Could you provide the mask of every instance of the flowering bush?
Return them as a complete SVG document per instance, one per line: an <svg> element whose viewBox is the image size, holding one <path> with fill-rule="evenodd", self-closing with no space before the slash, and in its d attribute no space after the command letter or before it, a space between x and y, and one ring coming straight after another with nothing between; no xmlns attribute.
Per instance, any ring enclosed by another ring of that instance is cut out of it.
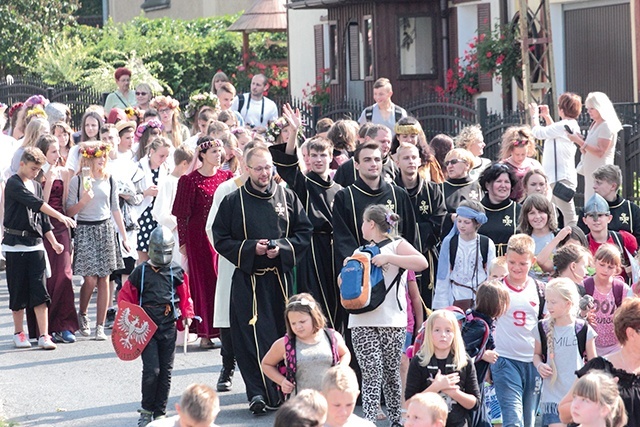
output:
<svg viewBox="0 0 640 427"><path fill-rule="evenodd" d="M304 98L304 102L309 105L313 105L326 106L330 101L330 69L322 69L321 72L323 74L317 77L315 84L308 83L302 93Z"/></svg>
<svg viewBox="0 0 640 427"><path fill-rule="evenodd" d="M462 58L457 58L454 62L454 67L447 71L445 88L438 86L435 90L440 97L454 96L467 98L479 92L479 86L478 79L480 75L489 74L497 79L509 82L512 77L521 77L521 58L520 43L511 25L501 26L497 24L491 32L487 34L482 33L472 39Z"/></svg>
<svg viewBox="0 0 640 427"><path fill-rule="evenodd" d="M262 74L266 76L269 86L264 94L273 97L284 96L288 95L288 88L289 84L288 73L288 67L284 66L280 66L273 64L268 64L255 60L255 56L253 56L247 67L240 65L236 67L236 72L231 75L231 79L238 91L244 90L248 91L250 87L253 76L257 74Z"/></svg>
<svg viewBox="0 0 640 427"><path fill-rule="evenodd" d="M521 45L516 33L511 25L502 26L497 23L493 30L486 34L480 34L470 43L469 47L476 49L479 71L482 73L490 73L498 80L510 82L512 78L521 76Z"/></svg>
<svg viewBox="0 0 640 427"><path fill-rule="evenodd" d="M474 58L475 54L466 51L462 62L458 57L454 61L454 68L447 69L446 80L446 88L438 86L434 89L440 98L446 98L453 96L461 98L469 98L473 95L479 92L479 84L478 80L479 76L478 69L478 65Z"/></svg>

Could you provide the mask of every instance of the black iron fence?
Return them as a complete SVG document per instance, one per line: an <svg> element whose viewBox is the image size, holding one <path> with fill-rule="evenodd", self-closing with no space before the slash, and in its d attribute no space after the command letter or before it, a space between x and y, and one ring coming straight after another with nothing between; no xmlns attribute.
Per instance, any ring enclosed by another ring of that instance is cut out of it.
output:
<svg viewBox="0 0 640 427"><path fill-rule="evenodd" d="M421 123L428 139L440 133L456 136L462 128L471 124L481 124L486 145L485 156L497 160L502 136L507 127L527 123L527 115L526 111L493 112L488 110L486 99L478 98L475 103L465 99L452 98L444 100L433 94L421 97L403 106L411 116L416 117ZM40 94L46 97L52 102L58 102L68 105L72 113L72 120L75 128L79 128L82 115L88 106L94 104L103 104L106 94L102 94L90 88L70 84L48 85L40 79L32 77L14 76L9 83L5 77L0 82L0 101L10 105L16 102L22 102L32 95ZM620 103L615 105L619 118L625 126L623 131L619 133L616 149L616 164L622 168L624 180L623 196L636 202L640 202L640 180L638 174L640 170L640 103ZM305 135L310 136L314 133L315 125L321 118L328 117L334 120L345 119L357 120L365 107L361 100L347 100L324 106L312 106L297 98L279 97L274 99L280 108L287 101L295 108L299 108L306 124ZM577 119L585 135L591 121L585 110ZM188 94L180 92L175 94L175 98L179 100L184 107L188 101ZM581 181L576 196L578 205L582 202L583 185Z"/></svg>

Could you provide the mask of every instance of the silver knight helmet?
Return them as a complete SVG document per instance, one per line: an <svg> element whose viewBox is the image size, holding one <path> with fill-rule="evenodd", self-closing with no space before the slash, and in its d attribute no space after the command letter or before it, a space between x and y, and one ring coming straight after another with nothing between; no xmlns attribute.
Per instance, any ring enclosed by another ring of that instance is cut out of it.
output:
<svg viewBox="0 0 640 427"><path fill-rule="evenodd" d="M172 262L175 239L171 231L167 227L159 226L151 232L149 239L149 246L148 253L151 263L156 266L167 266Z"/></svg>

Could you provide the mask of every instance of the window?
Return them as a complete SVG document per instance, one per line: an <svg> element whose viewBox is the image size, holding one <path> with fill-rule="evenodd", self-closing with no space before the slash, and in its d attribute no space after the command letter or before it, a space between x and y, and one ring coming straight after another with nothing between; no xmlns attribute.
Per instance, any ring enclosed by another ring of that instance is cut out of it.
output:
<svg viewBox="0 0 640 427"><path fill-rule="evenodd" d="M371 16L365 16L363 21L364 39L364 46L363 53L364 57L362 63L363 63L364 73L365 80L372 80L374 75L373 70L373 22Z"/></svg>
<svg viewBox="0 0 640 427"><path fill-rule="evenodd" d="M436 75L435 21L433 17L429 16L419 16L417 17L399 17L398 22L398 29L400 57L400 67L401 75Z"/></svg>
<svg viewBox="0 0 640 427"><path fill-rule="evenodd" d="M171 7L171 0L145 0L143 4L141 6L142 9L146 11L150 11L169 8Z"/></svg>
<svg viewBox="0 0 640 427"><path fill-rule="evenodd" d="M338 37L337 24L335 21L329 23L329 29L328 33L329 39L328 47L329 51L329 76L332 83L337 83L338 77Z"/></svg>

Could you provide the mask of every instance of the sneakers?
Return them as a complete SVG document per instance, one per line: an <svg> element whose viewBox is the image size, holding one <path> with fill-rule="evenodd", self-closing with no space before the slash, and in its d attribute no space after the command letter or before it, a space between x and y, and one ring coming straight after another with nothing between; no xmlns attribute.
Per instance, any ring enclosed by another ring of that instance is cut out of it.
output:
<svg viewBox="0 0 640 427"><path fill-rule="evenodd" d="M87 337L91 335L91 330L89 326L89 319L87 315L88 314L79 314L78 317L79 326L79 330L80 334Z"/></svg>
<svg viewBox="0 0 640 427"><path fill-rule="evenodd" d="M28 338L22 330L21 332L13 334L13 338L14 346L17 348L31 348L31 344L28 339Z"/></svg>
<svg viewBox="0 0 640 427"><path fill-rule="evenodd" d="M56 344L51 340L51 336L47 335L43 335L39 337L38 342L38 346L43 349L46 350L53 350L57 348Z"/></svg>
<svg viewBox="0 0 640 427"><path fill-rule="evenodd" d="M112 307L107 310L105 325L105 329L112 329L115 319L117 313L117 309Z"/></svg>
<svg viewBox="0 0 640 427"><path fill-rule="evenodd" d="M220 374L217 384L217 392L227 392L232 390L233 378L234 373L234 369L229 369L223 368Z"/></svg>
<svg viewBox="0 0 640 427"><path fill-rule="evenodd" d="M74 334L70 331L66 330L65 331L59 332L54 332L52 333L53 341L59 343L74 343L76 342L76 338Z"/></svg>
<svg viewBox="0 0 640 427"><path fill-rule="evenodd" d="M98 341L103 341L107 340L107 336L104 331L104 326L102 325L97 325L96 327L95 336L95 340Z"/></svg>
<svg viewBox="0 0 640 427"><path fill-rule="evenodd" d="M151 423L153 416L153 412L142 409L137 410L140 414L137 425L139 427L144 427Z"/></svg>

